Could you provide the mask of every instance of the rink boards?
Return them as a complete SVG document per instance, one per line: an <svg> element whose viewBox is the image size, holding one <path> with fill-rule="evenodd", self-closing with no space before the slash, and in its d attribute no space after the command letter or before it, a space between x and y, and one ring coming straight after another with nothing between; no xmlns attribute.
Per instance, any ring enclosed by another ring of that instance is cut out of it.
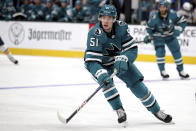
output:
<svg viewBox="0 0 196 131"><path fill-rule="evenodd" d="M12 52L13 54L24 55L45 56L68 57L77 57L82 58L86 47L86 43L89 26L88 24L68 23L44 22L32 22L10 21L11 22L0 21L0 29L1 27L0 35ZM196 37L196 27L187 27L184 32L180 35L179 40L181 47L182 54L184 59L184 63L191 64L196 64L196 45L194 41ZM144 61L155 62L156 60L154 55L155 53L154 49L153 44L148 44L141 43L139 46L139 54L137 60L140 61ZM130 33L136 41L142 41L146 34L145 26L135 25L129 25ZM173 58L172 58L170 53L166 47L167 56L166 59L167 62L173 62Z"/></svg>

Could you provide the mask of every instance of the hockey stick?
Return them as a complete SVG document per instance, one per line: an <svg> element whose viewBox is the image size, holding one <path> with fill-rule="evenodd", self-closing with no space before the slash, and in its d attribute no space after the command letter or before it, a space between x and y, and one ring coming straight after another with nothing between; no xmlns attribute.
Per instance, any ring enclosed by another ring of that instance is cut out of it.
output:
<svg viewBox="0 0 196 131"><path fill-rule="evenodd" d="M146 43L143 41L136 41L136 43Z"/></svg>
<svg viewBox="0 0 196 131"><path fill-rule="evenodd" d="M139 44L140 43L145 43L144 39L143 41L137 41L135 42ZM155 40L152 38L150 38L150 40Z"/></svg>
<svg viewBox="0 0 196 131"><path fill-rule="evenodd" d="M108 84L105 82L101 85L88 97L76 110L66 119L61 115L59 111L58 110L57 114L59 121L60 121L65 124L66 124L80 111L84 106L85 105L86 105L89 100L102 88L105 84ZM115 68L114 71L112 75L111 74L110 78L113 78L115 74L116 75L117 74L117 70Z"/></svg>

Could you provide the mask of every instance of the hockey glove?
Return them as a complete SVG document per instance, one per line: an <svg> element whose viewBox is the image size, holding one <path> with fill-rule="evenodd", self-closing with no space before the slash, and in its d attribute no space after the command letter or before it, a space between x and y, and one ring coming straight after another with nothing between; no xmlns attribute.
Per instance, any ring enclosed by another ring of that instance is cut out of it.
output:
<svg viewBox="0 0 196 131"><path fill-rule="evenodd" d="M178 30L174 30L173 36L176 37L180 36L180 33L182 33Z"/></svg>
<svg viewBox="0 0 196 131"><path fill-rule="evenodd" d="M124 55L119 55L121 56L116 56L115 59L114 68L117 69L117 74L120 75L124 73L128 70L128 58Z"/></svg>
<svg viewBox="0 0 196 131"><path fill-rule="evenodd" d="M145 36L144 41L146 44L151 42L151 37L149 36Z"/></svg>
<svg viewBox="0 0 196 131"><path fill-rule="evenodd" d="M97 78L99 85L102 85L104 82L104 86L101 88L108 88L113 86L113 80L112 80L107 72L107 70L103 69L101 69L97 71L95 75L96 79Z"/></svg>

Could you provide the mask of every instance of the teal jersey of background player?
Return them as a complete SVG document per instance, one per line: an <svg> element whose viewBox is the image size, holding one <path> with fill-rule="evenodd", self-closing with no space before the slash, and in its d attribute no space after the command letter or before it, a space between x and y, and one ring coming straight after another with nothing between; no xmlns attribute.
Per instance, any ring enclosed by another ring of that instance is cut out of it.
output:
<svg viewBox="0 0 196 131"><path fill-rule="evenodd" d="M129 49L136 47L137 47L137 45L134 40L132 36L129 34L129 30L128 25L124 22L119 21L115 21L113 25L111 33L106 33L101 26L101 22L99 22L89 31L88 35L87 44L87 48L85 52L85 58L84 56L85 61L85 65L89 72L94 75L97 70L103 68L103 66L111 66L113 65L115 60L115 56L120 55L125 55L129 58L129 62L133 62L129 56Z"/></svg>
<svg viewBox="0 0 196 131"><path fill-rule="evenodd" d="M186 22L185 18L183 16L179 16L175 11L171 10L168 11L168 15L165 19L161 17L159 11L152 12L150 16L150 18L147 24L147 28L146 29L149 35L154 39L159 38L176 37L175 35L175 31L179 31L177 32L181 33L183 32L185 28L187 23Z"/></svg>

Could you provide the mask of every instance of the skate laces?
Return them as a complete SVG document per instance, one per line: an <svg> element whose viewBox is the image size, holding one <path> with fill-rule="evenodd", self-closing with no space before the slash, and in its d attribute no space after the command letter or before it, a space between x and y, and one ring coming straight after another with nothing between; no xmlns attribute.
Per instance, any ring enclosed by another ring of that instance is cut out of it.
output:
<svg viewBox="0 0 196 131"><path fill-rule="evenodd" d="M187 74L188 73L184 72L184 70L180 72L181 75L186 76Z"/></svg>
<svg viewBox="0 0 196 131"><path fill-rule="evenodd" d="M125 111L121 108L117 110L117 114L120 119L121 117L125 116Z"/></svg>
<svg viewBox="0 0 196 131"><path fill-rule="evenodd" d="M166 114L162 111L160 111L162 110L158 111L156 115L160 118L164 120L167 116L167 114Z"/></svg>
<svg viewBox="0 0 196 131"><path fill-rule="evenodd" d="M164 75L168 75L168 73L164 70L160 72Z"/></svg>

